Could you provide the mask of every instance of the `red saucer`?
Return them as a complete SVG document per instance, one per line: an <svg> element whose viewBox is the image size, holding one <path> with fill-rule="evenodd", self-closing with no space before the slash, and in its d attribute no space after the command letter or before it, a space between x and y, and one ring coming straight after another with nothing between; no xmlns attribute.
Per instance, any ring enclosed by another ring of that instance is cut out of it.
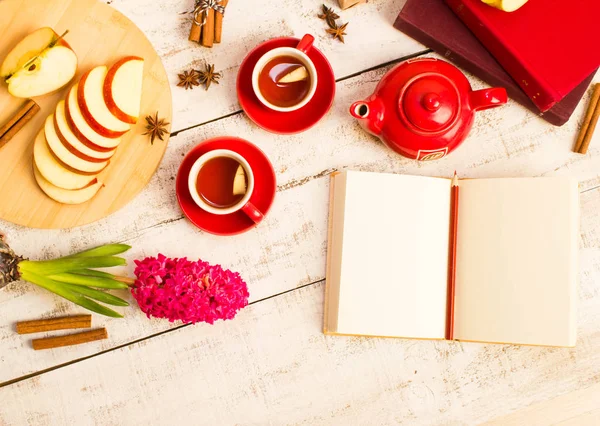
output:
<svg viewBox="0 0 600 426"><path fill-rule="evenodd" d="M189 173L196 160L206 153L216 149L229 149L243 156L249 163L255 176L255 189L250 201L255 206L266 216L272 206L277 188L275 172L272 165L266 155L256 146L249 142L239 138L231 137L219 137L202 142L192 149L185 157L179 169L176 182L176 192L179 204L185 216L195 225L202 230L212 234L226 236L241 234L257 226L246 214L241 211L228 215L214 215L203 210L194 202L189 191L188 182Z"/></svg>
<svg viewBox="0 0 600 426"><path fill-rule="evenodd" d="M309 103L298 110L291 112L281 112L272 110L263 105L255 95L252 85L252 77L254 66L263 55L270 50L280 47L296 47L300 40L292 37L284 37L272 39L261 44L249 53L242 63L238 74L237 85L238 100L248 117L260 127L268 131L279 134L293 134L305 131L312 127L320 121L332 106L335 94L336 84L334 74L330 64L322 52L313 46L308 55L316 67L318 78L317 88L315 94Z"/></svg>

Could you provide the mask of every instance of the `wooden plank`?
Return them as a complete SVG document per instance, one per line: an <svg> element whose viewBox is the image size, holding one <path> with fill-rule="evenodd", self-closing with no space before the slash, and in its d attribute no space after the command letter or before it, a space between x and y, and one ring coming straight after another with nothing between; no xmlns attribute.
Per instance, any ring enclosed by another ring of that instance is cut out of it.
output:
<svg viewBox="0 0 600 426"><path fill-rule="evenodd" d="M595 410L580 414L570 418L557 424L559 426L597 426L600 422L600 409L595 409ZM595 395L596 400L598 397L598 392Z"/></svg>
<svg viewBox="0 0 600 426"><path fill-rule="evenodd" d="M127 255L131 266L121 269L132 277L134 266L131 259L139 259L161 253L174 257L200 258L240 272L249 285L252 301L257 300L321 279L324 262L326 236L320 231L326 228L328 206L325 181L316 181L279 195L271 215L260 229L234 238L221 238L200 233L187 220L179 220L169 224L148 229L142 232L134 239L126 241L135 247ZM0 368L0 383L23 375L99 352L131 341L158 333L176 326L165 320L150 320L138 309L135 301L126 290L111 292L131 302L134 306L128 309L117 308L127 316L122 320L115 320L97 315L93 315L93 327L107 327L111 339L78 347L66 348L42 354L34 353L30 347L30 338L16 335L13 324L20 320L68 315L85 312L80 308L28 283L20 282L9 285L0 294L0 358L12 368ZM312 209L299 208L314 202Z"/></svg>
<svg viewBox="0 0 600 426"><path fill-rule="evenodd" d="M600 354L596 349L600 343L600 294L597 283L600 278L600 247L583 249L579 335L577 348L567 349L434 341L328 336L321 334L324 284L314 285L262 302L247 309L233 322L187 327L0 389L0 398L3 402L0 419L1 424L119 424L125 419L131 424L195 423L200 424L308 424L346 425L417 424L475 424L502 416L541 401L600 384ZM584 214L600 207L600 198L588 195L584 201Z"/></svg>
<svg viewBox="0 0 600 426"><path fill-rule="evenodd" d="M249 283L252 300L258 300L323 278L325 265L328 174L331 170L346 168L375 171L441 176L450 176L456 168L464 177L520 176L569 174L583 181L582 190L593 188L600 182L600 144L585 156L570 153L571 139L576 134L577 118L581 116L582 108L578 110L576 118L561 128L553 128L514 103L500 109L483 112L478 117L472 134L461 148L443 161L424 163L403 159L363 132L347 113L347 107L352 101L369 95L386 70L382 68L340 83L337 101L328 117L314 129L300 135L285 137L272 135L258 129L241 114L184 133L174 138L161 167L146 191L122 211L96 224L71 230L41 232L8 225L2 226L14 249L25 256L38 259L55 257L105 242L126 241L135 247L128 255L128 260L162 252L171 256L199 257L240 271ZM183 155L202 139L225 134L244 137L260 146L272 160L278 173L279 191L273 211L259 229L241 236L226 239L200 233L181 217L173 189L176 172ZM11 325L16 321L47 316L80 313L80 309L28 284L18 283L0 291L0 355L11 368L0 370L0 383L124 344L171 328L170 323L148 320L134 308L127 310L126 327L121 320L95 319L95 325L108 327L111 337L108 341L49 354L33 355L28 351L27 341L16 337ZM583 218L582 239L585 247L597 247L600 243L597 229L600 215L589 207ZM506 126L505 122L524 123L519 126ZM473 79L474 87L482 87L481 83ZM132 266L123 270L131 274ZM593 190L587 197L595 197Z"/></svg>
<svg viewBox="0 0 600 426"><path fill-rule="evenodd" d="M600 382L587 388L573 391L559 397L550 399L530 406L503 417L498 418L486 423L485 426L519 426L525 424L529 426L540 426L552 424L564 426L571 425L585 426L586 425L596 425L600 423L600 409L597 404L600 399Z"/></svg>
<svg viewBox="0 0 600 426"><path fill-rule="evenodd" d="M144 242L144 249L134 251L137 258L160 251L162 245L170 246L169 255L180 256L201 257L240 270L250 285L252 300L257 300L323 278L325 265L327 178L320 178L281 195L292 202L276 207L278 212L289 208L287 219L288 234L284 235L277 228L269 230L268 234L281 236L272 242L263 239L261 244L248 234L246 238L238 237L233 245L226 244L215 238L189 238L196 234L184 220L172 226L153 228L138 239ZM93 326L107 326L110 330L112 340L79 348L71 348L55 351L51 354L34 354L29 347L29 339L15 335L11 324L16 313L27 318L40 316L37 312L43 309L43 316L50 316L78 312L78 308L66 303L39 289L24 283L13 290L19 295L0 303L0 322L6 326L1 331L0 347L3 361L12 368L0 371L4 381L42 369L90 355L133 340L158 333L171 327L167 322L155 320L150 321L134 309L127 310L127 320L113 320L95 316ZM582 230L583 254L590 250L597 250L600 245L599 222L600 203L595 190L582 194ZM593 265L582 270L581 276L585 286L582 295L584 301L597 296L593 281L598 278L595 271L600 265ZM299 203L307 204L319 199L322 206L296 219L293 213ZM580 321L598 322L598 314L591 317L581 317ZM257 251L250 250L255 245L266 248Z"/></svg>
<svg viewBox="0 0 600 426"><path fill-rule="evenodd" d="M364 70L427 49L392 27L394 22L405 1L373 0L367 4L340 12L340 22L349 22L348 35L344 44L332 39L325 31L327 27L324 21L317 18L323 1L282 0L275 4L270 0L231 1L227 7L223 29L223 41L210 49L188 41L191 22L186 12L193 10L193 0L153 2L150 7L147 2L127 0L113 0L110 5L121 11L143 29L161 56L169 73L170 83L174 86L178 81L177 74L190 68L201 69L205 63L215 64L216 70L224 72L219 85L212 85L207 93L201 88L187 90L173 86L174 119L173 127L175 131L216 119L240 109L237 99L235 83L239 66L246 55L259 43L275 37L292 36L300 38L306 33L311 33L316 37L315 46L322 50L332 64L336 78L343 78ZM339 11L338 6L333 1L330 5Z"/></svg>

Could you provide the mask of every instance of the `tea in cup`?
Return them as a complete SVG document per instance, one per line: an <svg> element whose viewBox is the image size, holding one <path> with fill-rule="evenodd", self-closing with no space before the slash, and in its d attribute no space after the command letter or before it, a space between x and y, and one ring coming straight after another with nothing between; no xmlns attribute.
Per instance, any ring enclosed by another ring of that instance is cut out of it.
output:
<svg viewBox="0 0 600 426"><path fill-rule="evenodd" d="M262 213L249 201L255 189L254 173L248 162L242 155L230 150L220 149L208 152L199 158L194 164L191 169L188 181L189 190L193 200L199 207L208 212L217 215L227 215L235 213L241 210L257 224L264 218Z"/></svg>
<svg viewBox="0 0 600 426"><path fill-rule="evenodd" d="M253 72L252 81L254 92L262 104L273 110L283 112L289 112L297 110L306 105L313 97L316 91L318 79L316 69L314 64L307 54L312 47L315 38L307 33L296 47L282 47L273 49L263 55L256 64Z"/></svg>

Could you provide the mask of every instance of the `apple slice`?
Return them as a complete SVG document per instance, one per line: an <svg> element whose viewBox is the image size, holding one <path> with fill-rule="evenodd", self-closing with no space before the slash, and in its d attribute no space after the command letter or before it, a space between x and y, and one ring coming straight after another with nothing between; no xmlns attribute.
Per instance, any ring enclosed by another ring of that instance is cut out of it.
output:
<svg viewBox="0 0 600 426"><path fill-rule="evenodd" d="M508 12L514 12L525 4L529 0L482 0L483 2L492 6L498 9Z"/></svg>
<svg viewBox="0 0 600 426"><path fill-rule="evenodd" d="M56 91L66 85L75 75L77 68L77 57L68 44L59 39L58 35L51 28L45 27L37 30L27 36L10 51L0 68L0 76L6 80L9 93L16 97L25 98L40 96Z"/></svg>
<svg viewBox="0 0 600 426"><path fill-rule="evenodd" d="M104 99L109 110L115 117L124 122L132 124L136 124L139 118L142 93L144 62L143 58L130 56L122 59L113 65L109 70L104 83Z"/></svg>
<svg viewBox="0 0 600 426"><path fill-rule="evenodd" d="M63 163L76 171L91 174L101 172L108 164L108 160L104 160L100 162L92 162L84 160L73 153L63 144L56 131L54 123L54 114L47 117L45 124L45 136L49 147L53 154Z"/></svg>
<svg viewBox="0 0 600 426"><path fill-rule="evenodd" d="M106 66L99 66L84 74L80 80L77 92L77 100L82 114L89 126L102 136L110 138L118 138L130 130L129 124L120 120L111 113L104 99L104 83L108 70Z"/></svg>
<svg viewBox="0 0 600 426"><path fill-rule="evenodd" d="M77 101L78 84L75 84L70 90L65 105L65 115L70 128L80 141L90 148L102 152L112 151L120 144L121 139L109 138L102 136L89 126L84 118Z"/></svg>
<svg viewBox="0 0 600 426"><path fill-rule="evenodd" d="M57 106L54 116L54 124L58 137L68 150L82 159L92 162L101 162L109 159L115 154L115 149L108 151L98 151L91 148L87 145L80 141L70 128L67 121L65 110L65 101L60 101Z"/></svg>
<svg viewBox="0 0 600 426"><path fill-rule="evenodd" d="M307 70L305 66L300 66L289 73L285 75L280 79L279 78L278 83L291 83L300 81L308 79L309 75Z"/></svg>
<svg viewBox="0 0 600 426"><path fill-rule="evenodd" d="M241 195L245 195L247 191L247 182L246 173L242 165L240 165L237 170L236 173L233 184L233 196Z"/></svg>
<svg viewBox="0 0 600 426"><path fill-rule="evenodd" d="M95 179L94 175L79 174L64 167L54 156L48 146L44 133L44 128L38 134L34 143L34 163L44 178L54 185L64 189L69 189L71 190L84 188L88 185Z"/></svg>
<svg viewBox="0 0 600 426"><path fill-rule="evenodd" d="M52 199L60 203L74 205L81 204L89 200L95 196L102 187L102 183L95 179L86 187L76 190L68 190L54 186L43 176L34 164L34 176L41 190Z"/></svg>

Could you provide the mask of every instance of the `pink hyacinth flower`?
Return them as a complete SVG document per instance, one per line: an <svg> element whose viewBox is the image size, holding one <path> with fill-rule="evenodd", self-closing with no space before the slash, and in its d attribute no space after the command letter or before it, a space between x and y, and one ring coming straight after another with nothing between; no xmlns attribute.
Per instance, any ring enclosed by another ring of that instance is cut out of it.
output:
<svg viewBox="0 0 600 426"><path fill-rule="evenodd" d="M184 258L171 259L159 253L158 257L149 257L140 261L136 260L135 274L137 278L131 290L132 294L137 301L140 308L148 317L165 318L171 322L178 321L189 323L206 322L212 324L218 319L226 320L233 319L240 310L248 305L249 292L246 284L238 273L223 269L220 265L213 266L201 260L192 262Z"/></svg>

